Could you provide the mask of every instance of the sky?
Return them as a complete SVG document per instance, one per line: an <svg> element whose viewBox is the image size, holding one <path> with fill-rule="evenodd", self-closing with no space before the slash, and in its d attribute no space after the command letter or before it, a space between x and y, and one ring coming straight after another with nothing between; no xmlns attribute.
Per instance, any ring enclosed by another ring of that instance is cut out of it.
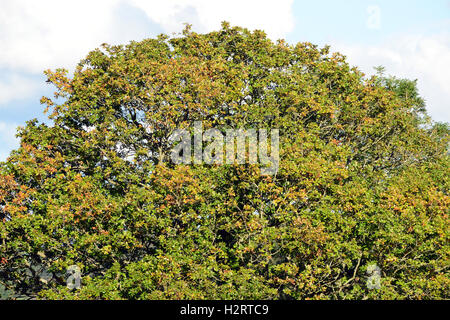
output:
<svg viewBox="0 0 450 320"><path fill-rule="evenodd" d="M418 79L419 94L426 100L428 113L435 121L450 122L450 0L321 0L313 1L291 0L126 0L0 0L0 161L5 160L11 151L20 145L15 135L17 126L24 126L26 121L35 118L41 121L47 121L39 101L42 96L52 96L53 88L45 82L43 71L47 69L64 68L73 71L75 66L90 51L104 43L121 44L153 37L161 33L172 34L181 32L185 23L191 23L195 32L207 32L219 29L222 21L252 29L264 30L272 40L285 39L291 44L308 41L321 46L330 45L332 51L337 51L345 55L350 63L369 75L374 73L373 67L383 65L387 74L403 78Z"/></svg>

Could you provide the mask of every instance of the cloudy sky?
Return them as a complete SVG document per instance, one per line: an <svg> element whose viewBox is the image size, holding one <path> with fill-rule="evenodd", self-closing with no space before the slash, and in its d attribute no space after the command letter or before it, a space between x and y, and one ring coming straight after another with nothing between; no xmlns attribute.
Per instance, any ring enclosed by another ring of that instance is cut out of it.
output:
<svg viewBox="0 0 450 320"><path fill-rule="evenodd" d="M91 50L105 42L115 44L152 37L162 33L181 32L184 21L193 24L193 29L198 32L206 32L220 28L220 22L225 20L233 24L255 29L264 29L272 39L286 38L291 44L307 41L320 45L331 45L333 51L339 51L347 56L351 64L355 65L368 74L373 73L373 66L384 65L388 74L418 80L419 91L426 100L428 111L434 120L450 122L450 0L322 0L318 1L286 0L163 0L80 0L76 1L56 0L0 0L0 161L5 160L11 150L19 146L15 135L16 127L33 118L45 121L46 117L39 102L41 96L50 95L53 90L45 81L42 70L63 67L70 70Z"/></svg>

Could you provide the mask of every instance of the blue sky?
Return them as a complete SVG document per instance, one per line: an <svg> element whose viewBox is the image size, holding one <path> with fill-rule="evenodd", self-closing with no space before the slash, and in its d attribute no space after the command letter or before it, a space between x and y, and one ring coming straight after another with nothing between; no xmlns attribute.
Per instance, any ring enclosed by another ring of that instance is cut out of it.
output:
<svg viewBox="0 0 450 320"><path fill-rule="evenodd" d="M39 0L0 0L0 161L5 160L11 150L19 146L15 136L16 127L35 117L46 122L39 100L42 95L51 95L53 89L46 83L42 71L49 68L65 67L72 71L77 62L89 51L104 43L126 43L131 40L139 40L162 33L181 32L184 22L192 23L195 31L206 32L219 28L222 20L253 29L264 29L272 39L285 38L291 43L307 41L320 45L330 44L333 51L339 51L348 57L351 63L370 75L374 66L383 65L389 74L418 80L419 91L426 100L429 113L434 120L450 122L450 0L371 0L320 0L316 1L286 0L269 1L265 0L232 0L224 1L202 0L85 0L73 1Z"/></svg>
<svg viewBox="0 0 450 320"><path fill-rule="evenodd" d="M389 35L408 33L429 33L443 31L440 22L450 19L450 1L444 0L436 0L430 1L416 0L324 0L322 1L294 1L293 6L295 25L295 29L288 34L288 40L293 41L302 41L306 38L313 42L322 44L337 40L365 44L372 44L383 41ZM367 28L366 23L368 19L367 8L370 6L379 6L381 15L381 21L379 30L371 30Z"/></svg>

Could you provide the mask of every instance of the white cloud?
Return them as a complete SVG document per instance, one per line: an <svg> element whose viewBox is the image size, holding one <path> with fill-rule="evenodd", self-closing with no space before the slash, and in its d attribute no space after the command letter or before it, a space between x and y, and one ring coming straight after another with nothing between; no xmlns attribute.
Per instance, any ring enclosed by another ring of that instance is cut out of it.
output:
<svg viewBox="0 0 450 320"><path fill-rule="evenodd" d="M218 29L222 21L227 21L234 25L238 25L252 29L262 29L266 31L269 37L273 39L285 38L286 34L294 29L294 20L292 10L293 0L248 0L244 1L240 0L216 1L208 0L173 0L169 1L151 0L130 0L131 3L145 11L149 18L161 25L166 32L179 32L183 26L182 23L187 22L193 24L194 29L202 32L206 32Z"/></svg>
<svg viewBox="0 0 450 320"><path fill-rule="evenodd" d="M418 86L421 96L425 98L428 112L434 120L450 122L450 36L448 32L434 35L414 35L398 36L390 38L380 45L352 45L340 43L332 44L333 50L338 51L348 56L349 62L353 65L357 65L361 70L367 74L374 74L373 67L381 65L385 67L387 73L399 77L414 79L418 79Z"/></svg>
<svg viewBox="0 0 450 320"><path fill-rule="evenodd" d="M19 124L11 123L0 122L0 161L4 161L8 157L11 150L16 148L19 146L19 142L17 138L15 136L18 125Z"/></svg>
<svg viewBox="0 0 450 320"><path fill-rule="evenodd" d="M113 11L119 0L99 0L93 1L87 0L69 1L47 0L17 0L13 1L0 1L0 42L2 46L0 53L0 68L7 68L24 72L41 73L44 69L59 67L72 67L89 51L112 37L107 33L113 23Z"/></svg>

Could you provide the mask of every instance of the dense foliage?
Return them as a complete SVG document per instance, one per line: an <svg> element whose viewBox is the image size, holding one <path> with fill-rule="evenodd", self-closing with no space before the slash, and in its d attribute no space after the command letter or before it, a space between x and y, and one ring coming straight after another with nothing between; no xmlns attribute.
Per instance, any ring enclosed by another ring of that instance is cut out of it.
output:
<svg viewBox="0 0 450 320"><path fill-rule="evenodd" d="M347 63L344 56L308 43L271 42L262 31L251 31L224 23L220 31L197 35L187 27L179 37L164 36L122 46L103 45L81 61L72 77L65 70L47 71L48 81L56 86L55 98L42 98L52 124L30 121L18 133L22 143L0 167L0 294L5 298L87 299L449 299L449 191L448 124L434 123L425 115L425 102L418 96L415 82L382 75L368 78ZM195 120L202 120L205 128L278 128L280 132L280 169L274 177L261 175L259 165L174 165L167 157L173 143L168 138L176 128L190 128ZM66 286L66 269L73 264L82 268L82 288L70 291ZM381 269L381 288L366 286L373 265Z"/></svg>

